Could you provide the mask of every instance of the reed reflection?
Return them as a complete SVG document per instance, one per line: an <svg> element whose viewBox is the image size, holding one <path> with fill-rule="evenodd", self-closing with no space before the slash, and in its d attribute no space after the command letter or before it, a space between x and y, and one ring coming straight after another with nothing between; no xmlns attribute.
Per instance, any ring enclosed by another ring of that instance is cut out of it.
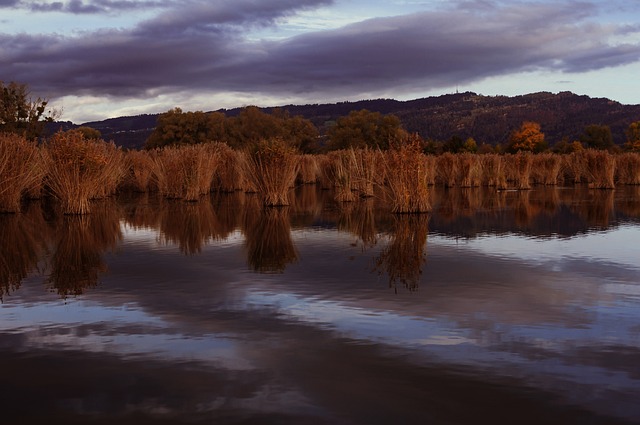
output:
<svg viewBox="0 0 640 425"><path fill-rule="evenodd" d="M376 244L378 239L378 235L374 211L374 201L371 197L354 202L339 204L339 214L337 224L338 230L348 232L357 237L359 242L361 242L364 249L368 248Z"/></svg>
<svg viewBox="0 0 640 425"><path fill-rule="evenodd" d="M171 200L164 200L160 203L159 212L160 210L159 228L161 236L164 242L178 245L180 251L186 255L193 255L201 252L204 245L215 240L225 240L235 227L228 227L228 223L219 221L210 199L207 199L197 203L188 203Z"/></svg>
<svg viewBox="0 0 640 425"><path fill-rule="evenodd" d="M426 260L426 247L429 225L429 215L422 214L395 215L395 225L388 245L376 259L376 269L381 273L386 273L389 278L389 287L394 289L397 293L398 282L411 291L417 290L422 272L422 268Z"/></svg>
<svg viewBox="0 0 640 425"><path fill-rule="evenodd" d="M249 267L253 270L260 273L282 273L288 264L297 260L297 252L292 240L290 230L290 212L289 207L262 207L258 208L249 208L245 217L244 232Z"/></svg>
<svg viewBox="0 0 640 425"><path fill-rule="evenodd" d="M39 203L30 203L25 211L20 214L0 214L0 301L3 301L3 297L18 289L25 278L37 268L38 263L43 257L45 252L48 229Z"/></svg>
<svg viewBox="0 0 640 425"><path fill-rule="evenodd" d="M120 211L115 202L104 200L94 206L91 214L57 216L50 224L54 230L53 237L53 253L51 259L51 270L46 282L62 297L82 294L86 289L97 285L100 274L106 272L107 268L102 256L105 251L114 249L122 238L122 234L119 221Z"/></svg>

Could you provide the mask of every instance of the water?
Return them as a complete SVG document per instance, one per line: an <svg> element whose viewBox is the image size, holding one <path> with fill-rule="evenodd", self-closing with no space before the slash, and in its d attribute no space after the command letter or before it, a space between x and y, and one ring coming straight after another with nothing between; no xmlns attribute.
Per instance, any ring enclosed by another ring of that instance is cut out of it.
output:
<svg viewBox="0 0 640 425"><path fill-rule="evenodd" d="M623 424L640 423L640 193L640 187L598 192L581 188L539 188L524 192L499 192L483 189L433 190L431 215L394 217L378 199L343 205L333 203L330 192L302 187L290 208L262 210L252 194L215 195L197 204L163 201L152 196L128 197L97 203L89 217L63 217L47 206L32 202L20 216L1 216L0 309L0 407L5 423L191 423L346 424L431 423L440 424Z"/></svg>

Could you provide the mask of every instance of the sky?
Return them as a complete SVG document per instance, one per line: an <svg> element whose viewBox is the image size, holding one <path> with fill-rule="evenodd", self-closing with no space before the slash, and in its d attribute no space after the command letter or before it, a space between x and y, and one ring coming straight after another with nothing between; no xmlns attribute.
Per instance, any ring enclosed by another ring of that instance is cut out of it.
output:
<svg viewBox="0 0 640 425"><path fill-rule="evenodd" d="M112 117L164 112L177 106L186 111L206 111L252 105L264 107L387 98L403 100L467 91L484 95L518 95L542 91L569 91L594 97L604 97L626 104L640 104L640 4L635 0L579 1L569 0L510 1L492 0L64 0L58 1L0 0L0 81L27 83L33 97L44 97L63 114L60 119L80 123Z"/></svg>

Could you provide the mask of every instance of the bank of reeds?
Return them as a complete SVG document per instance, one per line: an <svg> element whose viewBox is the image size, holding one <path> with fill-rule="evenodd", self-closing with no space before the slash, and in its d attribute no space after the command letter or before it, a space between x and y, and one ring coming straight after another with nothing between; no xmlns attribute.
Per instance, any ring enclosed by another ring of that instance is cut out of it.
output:
<svg viewBox="0 0 640 425"><path fill-rule="evenodd" d="M458 164L457 168L458 170L458 175L457 179L460 187L479 187L482 182L482 168L480 159L477 155L468 153L457 154Z"/></svg>
<svg viewBox="0 0 640 425"><path fill-rule="evenodd" d="M626 185L640 185L640 153L632 152L617 155L616 162L615 180L617 184Z"/></svg>
<svg viewBox="0 0 640 425"><path fill-rule="evenodd" d="M264 206L285 206L290 204L289 194L294 185L298 170L297 151L280 139L261 140L250 150L246 152L246 161L245 170L249 179L256 188Z"/></svg>
<svg viewBox="0 0 640 425"><path fill-rule="evenodd" d="M61 202L63 213L68 214L85 214L91 212L90 203L91 199L103 197L114 188L113 184L121 174L120 156L113 155L120 150L111 143L107 143L101 140L87 140L82 133L77 131L58 132L45 143L43 153L45 159L46 179L46 184L51 194Z"/></svg>
<svg viewBox="0 0 640 425"><path fill-rule="evenodd" d="M410 139L403 143L396 144L386 151L383 157L385 168L386 191L391 204L391 208L394 213L424 213L431 210L428 193L427 179L428 173L426 166L425 155L422 151L422 147L417 139Z"/></svg>
<svg viewBox="0 0 640 425"><path fill-rule="evenodd" d="M601 189L615 189L615 177L616 161L615 156L606 151L598 150L588 149L581 152L584 154L585 175L586 173L588 185L590 188Z"/></svg>
<svg viewBox="0 0 640 425"><path fill-rule="evenodd" d="M300 184L315 184L318 180L320 172L317 156L309 154L302 154L298 156L299 166L298 174L296 178L296 182Z"/></svg>
<svg viewBox="0 0 640 425"><path fill-rule="evenodd" d="M229 193L239 191L250 193L256 193L258 189L253 186L248 177L246 171L246 157L245 152L237 151L225 144L218 145L219 161L214 178L212 187L214 191Z"/></svg>
<svg viewBox="0 0 640 425"><path fill-rule="evenodd" d="M561 155L550 153L543 153L534 155L533 154L531 170L531 180L534 185L557 185L561 176L562 159Z"/></svg>
<svg viewBox="0 0 640 425"><path fill-rule="evenodd" d="M436 157L436 181L437 183L446 187L453 187L456 185L458 178L458 168L459 162L456 155L449 152L446 152Z"/></svg>
<svg viewBox="0 0 640 425"><path fill-rule="evenodd" d="M354 174L355 166L355 157L352 150L339 150L328 153L328 158L329 162L325 171L329 174L329 178L333 183L335 200L339 202L351 202L356 201L357 197L353 190L355 178Z"/></svg>
<svg viewBox="0 0 640 425"><path fill-rule="evenodd" d="M150 185L154 169L154 162L151 154L147 151L143 151L131 150L126 153L125 158L125 163L128 169L128 173L125 179L125 183L128 188L136 192L146 192L151 190L151 185Z"/></svg>
<svg viewBox="0 0 640 425"><path fill-rule="evenodd" d="M5 133L0 133L0 213L20 213L21 200L24 194L35 187L40 187L42 178L42 163L40 151L36 144L21 136Z"/></svg>
<svg viewBox="0 0 640 425"><path fill-rule="evenodd" d="M504 157L502 155L494 154L481 155L482 177L483 186L484 185L501 190L507 188L507 180Z"/></svg>
<svg viewBox="0 0 640 425"><path fill-rule="evenodd" d="M353 189L359 197L363 198L374 197L374 185L378 177L378 169L377 165L378 159L377 151L369 148L361 148L359 149L350 149L349 152L353 157L352 164L354 168L353 171Z"/></svg>
<svg viewBox="0 0 640 425"><path fill-rule="evenodd" d="M516 190L526 190L531 188L531 173L533 161L533 154L524 152L520 152L515 154L506 154L505 159L507 166L507 179Z"/></svg>
<svg viewBox="0 0 640 425"><path fill-rule="evenodd" d="M197 145L172 147L167 147L153 152L154 166L153 176L160 193L168 199L181 199L187 201L197 201L211 191L213 179L219 162L219 157L218 153L220 146L217 142Z"/></svg>

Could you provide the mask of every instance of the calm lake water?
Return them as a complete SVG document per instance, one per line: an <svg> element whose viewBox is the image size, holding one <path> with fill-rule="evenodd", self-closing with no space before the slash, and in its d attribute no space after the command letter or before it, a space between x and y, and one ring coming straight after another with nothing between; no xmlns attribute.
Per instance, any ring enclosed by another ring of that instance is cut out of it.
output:
<svg viewBox="0 0 640 425"><path fill-rule="evenodd" d="M24 214L0 216L0 365L0 413L3 423L112 423L407 424L640 424L640 187L623 187L611 192L580 188L537 188L523 192L481 189L433 190L433 212L423 216L394 216L378 199L340 205L332 201L332 193L309 186L299 188L290 208L263 210L253 194L215 195L197 204L170 202L147 195L97 202L91 216L65 217L37 202L26 205Z"/></svg>

